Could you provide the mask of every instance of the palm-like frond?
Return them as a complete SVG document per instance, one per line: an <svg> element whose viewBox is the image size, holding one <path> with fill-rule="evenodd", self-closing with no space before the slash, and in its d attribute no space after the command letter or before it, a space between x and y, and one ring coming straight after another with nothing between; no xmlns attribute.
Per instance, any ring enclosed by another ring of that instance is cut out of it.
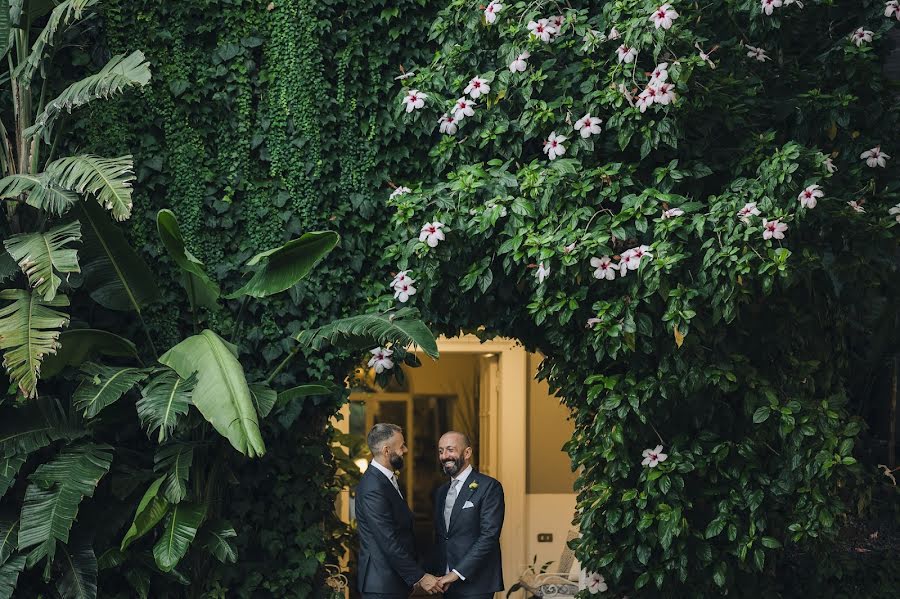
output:
<svg viewBox="0 0 900 599"><path fill-rule="evenodd" d="M0 564L5 563L17 548L17 540L19 520L13 521L0 521Z"/></svg>
<svg viewBox="0 0 900 599"><path fill-rule="evenodd" d="M170 504L163 498L160 488L166 478L162 477L153 482L147 490L138 505L133 521L121 543L120 551L124 551L128 546L151 530L164 517L168 510Z"/></svg>
<svg viewBox="0 0 900 599"><path fill-rule="evenodd" d="M35 397L41 362L45 356L55 352L58 347L59 330L69 322L68 316L52 308L69 306L68 298L64 295L57 295L52 301L47 301L25 290L12 289L0 291L0 299L13 301L0 309L0 349L4 350L4 366L25 397Z"/></svg>
<svg viewBox="0 0 900 599"><path fill-rule="evenodd" d="M51 185L82 194L92 194L104 208L110 211L116 220L121 221L130 217L132 206L132 192L131 183L134 179L132 155L128 155L116 158L104 158L88 154L62 158L51 163L47 168L46 173Z"/></svg>
<svg viewBox="0 0 900 599"><path fill-rule="evenodd" d="M61 346L56 353L47 357L42 364L42 372L43 378L51 378L68 366L79 366L95 356L123 357L141 363L135 344L129 340L104 330L94 329L69 329L61 333L58 340Z"/></svg>
<svg viewBox="0 0 900 599"><path fill-rule="evenodd" d="M278 396L277 392L273 390L264 384L260 383L255 383L249 385L252 400L261 419L268 416L274 406Z"/></svg>
<svg viewBox="0 0 900 599"><path fill-rule="evenodd" d="M159 448L154 457L154 469L157 473L164 474L163 491L166 499L171 503L180 503L187 495L187 483L193 458L193 446L183 443L173 443Z"/></svg>
<svg viewBox="0 0 900 599"><path fill-rule="evenodd" d="M435 359L440 357L434 335L420 318L417 311L412 308L404 308L392 313L361 315L338 320L318 328L302 331L296 337L301 345L316 350L328 344L358 348L372 347L378 345L396 344L402 346L417 345L428 355Z"/></svg>
<svg viewBox="0 0 900 599"><path fill-rule="evenodd" d="M13 278L19 271L18 265L16 263L5 249L0 250L0 283L2 283L9 279Z"/></svg>
<svg viewBox="0 0 900 599"><path fill-rule="evenodd" d="M218 520L204 527L201 536L203 543L203 547L208 551L222 563L236 562L238 555L236 545L230 540L238 536L233 526L227 521Z"/></svg>
<svg viewBox="0 0 900 599"><path fill-rule="evenodd" d="M141 51L135 51L128 55L116 55L98 72L70 85L56 98L50 101L36 118L34 124L22 133L26 139L40 137L44 142L49 143L54 122L63 111L69 112L97 99L105 99L118 94L130 87L140 87L149 83L151 76L149 65Z"/></svg>
<svg viewBox="0 0 900 599"><path fill-rule="evenodd" d="M217 301L220 295L219 287L206 273L203 268L203 263L194 256L186 247L175 215L171 210L163 209L157 213L157 229L161 240L168 253L183 272L184 277L183 282L192 309L196 310L197 306L204 306L211 310L218 309Z"/></svg>
<svg viewBox="0 0 900 599"><path fill-rule="evenodd" d="M51 461L40 466L29 478L31 483L26 490L21 516L18 544L20 550L33 547L27 558L28 565L32 566L44 557L48 557L50 562L54 558L57 542L67 543L70 529L76 517L80 503L84 497L91 497L99 481L108 472L112 458L112 448L105 445L86 444L64 448L58 456Z"/></svg>
<svg viewBox="0 0 900 599"><path fill-rule="evenodd" d="M148 435L159 428L158 442L163 443L176 425L179 417L187 414L190 404L191 394L196 383L196 376L193 375L186 380L181 378L172 370L166 369L154 377L141 389L142 397L138 402L136 406L139 417L143 426L147 429Z"/></svg>
<svg viewBox="0 0 900 599"><path fill-rule="evenodd" d="M0 198L14 198L27 193L25 202L29 205L57 216L61 216L69 210L73 204L79 200L78 195L68 190L56 186L45 173L35 175L27 174L15 174L0 179Z"/></svg>
<svg viewBox="0 0 900 599"><path fill-rule="evenodd" d="M36 39L28 56L16 71L14 75L27 84L31 79L44 58L47 48L53 45L55 36L61 27L65 27L81 18L85 9L97 3L99 0L66 0L53 9L46 25Z"/></svg>
<svg viewBox="0 0 900 599"><path fill-rule="evenodd" d="M206 511L206 506L202 504L196 504L182 503L172 509L166 523L163 533L153 549L154 558L158 567L165 572L171 571L185 555L188 549L205 517Z"/></svg>
<svg viewBox="0 0 900 599"><path fill-rule="evenodd" d="M25 556L19 555L11 558L0 567L0 599L11 599L15 591L17 580L19 575L25 567L26 560Z"/></svg>
<svg viewBox="0 0 900 599"><path fill-rule="evenodd" d="M85 288L89 289L91 298L108 309L140 312L143 307L157 299L159 295L156 279L146 263L129 244L121 228L115 225L99 205L91 201L80 205L77 211L83 226L83 248L81 252Z"/></svg>
<svg viewBox="0 0 900 599"><path fill-rule="evenodd" d="M97 593L98 562L91 543L84 538L81 538L69 546L62 546L57 561L63 576L57 579L57 589L63 599L96 599Z"/></svg>
<svg viewBox="0 0 900 599"><path fill-rule="evenodd" d="M136 384L146 378L149 373L144 369L133 367L111 367L89 362L82 366L82 381L73 396L73 403L76 409L83 410L85 418L93 418L103 409L116 401Z"/></svg>
<svg viewBox="0 0 900 599"><path fill-rule="evenodd" d="M80 272L77 254L77 250L66 246L81 239L81 226L78 220L52 228L47 233L25 233L14 235L4 241L4 246L28 278L30 285L48 301L53 300L62 281L56 273L65 273Z"/></svg>
<svg viewBox="0 0 900 599"><path fill-rule="evenodd" d="M42 448L59 439L74 439L85 433L74 422L69 420L68 415L58 400L50 398L38 398L20 405L5 405L0 408L0 457L7 458L20 457L25 458L29 454Z"/></svg>
<svg viewBox="0 0 900 599"><path fill-rule="evenodd" d="M0 458L0 500L13 484L18 473L25 460L24 456L15 455L7 458ZM0 563L2 563L3 559L0 559Z"/></svg>

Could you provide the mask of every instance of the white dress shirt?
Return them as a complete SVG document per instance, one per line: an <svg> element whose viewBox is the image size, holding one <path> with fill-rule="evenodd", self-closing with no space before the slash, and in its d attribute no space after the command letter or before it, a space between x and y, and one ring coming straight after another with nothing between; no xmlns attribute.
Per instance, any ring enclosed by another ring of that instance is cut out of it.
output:
<svg viewBox="0 0 900 599"><path fill-rule="evenodd" d="M469 465L461 472L457 476L452 478L451 481L458 481L457 501L460 498L465 482L471 473L473 469L471 465ZM461 580L466 581L465 577L456 569L451 569ZM451 571L448 565L447 574Z"/></svg>

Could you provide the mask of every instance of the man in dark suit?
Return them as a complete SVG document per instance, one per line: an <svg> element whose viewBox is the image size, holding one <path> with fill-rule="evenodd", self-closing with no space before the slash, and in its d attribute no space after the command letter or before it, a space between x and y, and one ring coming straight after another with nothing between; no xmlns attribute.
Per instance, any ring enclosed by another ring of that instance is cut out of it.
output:
<svg viewBox="0 0 900 599"><path fill-rule="evenodd" d="M439 441L439 459L443 472L452 478L437 490L434 517L436 544L436 570L445 589L445 599L492 599L495 592L504 590L499 540L505 513L504 495L501 484L495 479L474 470L471 466L473 451L467 435L457 432L447 432Z"/></svg>
<svg viewBox="0 0 900 599"><path fill-rule="evenodd" d="M367 444L374 458L357 485L355 506L360 544L358 576L358 589L364 599L407 599L413 587L420 587L430 594L441 593L443 586L436 577L425 572L415 559L415 545L413 531L413 515L401 493L394 471L402 468L407 450L401 428L393 424L379 423L368 433Z"/></svg>

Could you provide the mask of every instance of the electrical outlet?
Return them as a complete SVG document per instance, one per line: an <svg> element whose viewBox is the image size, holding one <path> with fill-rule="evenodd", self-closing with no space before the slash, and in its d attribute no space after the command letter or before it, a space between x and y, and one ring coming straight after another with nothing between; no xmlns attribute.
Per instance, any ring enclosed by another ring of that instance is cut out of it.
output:
<svg viewBox="0 0 900 599"><path fill-rule="evenodd" d="M539 543L546 542L551 542L553 541L553 537L552 533L539 533L537 536L537 540Z"/></svg>

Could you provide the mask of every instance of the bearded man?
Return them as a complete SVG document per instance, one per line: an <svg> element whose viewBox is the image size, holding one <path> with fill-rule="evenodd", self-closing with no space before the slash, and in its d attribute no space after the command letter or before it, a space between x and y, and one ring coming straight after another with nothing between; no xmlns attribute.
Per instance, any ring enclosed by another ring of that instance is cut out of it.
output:
<svg viewBox="0 0 900 599"><path fill-rule="evenodd" d="M374 426L367 436L367 443L373 458L357 486L355 505L360 546L358 576L358 589L364 599L406 599L414 587L420 587L430 594L442 592L444 587L435 576L426 573L417 562L413 529L414 517L400 490L395 471L402 469L407 449L401 428L395 424L379 423Z"/></svg>

